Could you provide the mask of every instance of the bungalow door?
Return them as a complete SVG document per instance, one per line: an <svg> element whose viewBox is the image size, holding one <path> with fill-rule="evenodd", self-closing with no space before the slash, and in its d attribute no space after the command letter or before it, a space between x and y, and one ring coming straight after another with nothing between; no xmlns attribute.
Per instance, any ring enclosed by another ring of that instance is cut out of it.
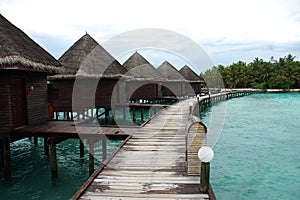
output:
<svg viewBox="0 0 300 200"><path fill-rule="evenodd" d="M13 78L11 82L11 95L12 111L13 123L13 127L14 129L22 127L26 125L27 125L27 104L26 93L25 78Z"/></svg>

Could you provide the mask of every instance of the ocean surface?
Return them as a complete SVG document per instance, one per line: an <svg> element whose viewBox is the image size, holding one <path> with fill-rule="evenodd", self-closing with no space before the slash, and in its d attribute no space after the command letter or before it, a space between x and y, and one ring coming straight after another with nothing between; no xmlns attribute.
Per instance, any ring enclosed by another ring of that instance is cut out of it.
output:
<svg viewBox="0 0 300 200"><path fill-rule="evenodd" d="M38 145L36 146L28 139L25 139L12 143L11 148L12 170L12 175L11 179L7 180L3 178L3 170L0 171L0 200L35 200L39 199L46 200L65 200L70 199L89 177L89 167L88 150L85 148L85 158L80 158L79 141L78 139L69 139L57 145L58 173L58 179L54 180L51 177L51 168L50 157L44 154L43 139L40 139ZM102 158L102 146L101 141L95 144L95 169L101 164ZM119 145L122 141L109 140L107 143L107 156L109 156Z"/></svg>
<svg viewBox="0 0 300 200"><path fill-rule="evenodd" d="M281 199L300 199L300 94L292 93L286 94L257 94L239 98L232 99L215 105L205 112L201 117L209 130L214 128L210 127L214 118L226 108L223 127L219 139L211 143L215 154L214 158L211 162L211 177L210 181L218 200L233 200L237 199L241 200L268 199L272 200Z"/></svg>
<svg viewBox="0 0 300 200"><path fill-rule="evenodd" d="M220 124L216 126L221 128L220 133L209 142L213 147L215 156L211 163L211 183L218 200L287 199L300 199L300 142L299 138L300 132L300 94L258 94L229 100L215 105L202 114L201 118L208 127L209 131L219 131L210 125ZM13 143L11 147L12 167L12 178L8 180L3 179L3 170L0 171L0 199L23 200L41 199L50 200L59 199L64 200L69 199L88 178L88 151L86 150L84 159L79 158L79 141L74 139L67 140L57 145L58 170L59 176L57 180L51 180L50 158L44 154L43 140L39 140L39 144L35 146L28 138ZM95 168L101 164L101 141L95 145L96 159ZM108 153L113 152L122 141L108 141ZM214 134L209 132L209 137Z"/></svg>

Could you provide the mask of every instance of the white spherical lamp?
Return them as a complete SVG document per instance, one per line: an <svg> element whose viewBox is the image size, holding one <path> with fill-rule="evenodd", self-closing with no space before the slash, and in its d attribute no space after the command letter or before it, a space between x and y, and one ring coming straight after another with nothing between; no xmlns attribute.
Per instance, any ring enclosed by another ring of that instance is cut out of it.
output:
<svg viewBox="0 0 300 200"><path fill-rule="evenodd" d="M207 163L209 162L213 159L214 155L214 153L212 149L213 148L211 148L207 146L204 146L200 148L198 152L198 156L202 163L203 162Z"/></svg>

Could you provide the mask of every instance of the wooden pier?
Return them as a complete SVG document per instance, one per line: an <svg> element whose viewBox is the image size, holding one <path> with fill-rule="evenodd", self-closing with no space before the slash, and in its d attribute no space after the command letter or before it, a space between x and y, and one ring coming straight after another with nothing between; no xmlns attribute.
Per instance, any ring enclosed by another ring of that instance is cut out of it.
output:
<svg viewBox="0 0 300 200"><path fill-rule="evenodd" d="M213 194L210 189L211 196L207 193L204 194L200 192L200 176L188 176L186 162L186 130L187 122L191 114L189 104L197 105L197 98L182 101L161 111L144 126L134 132L132 136L116 154L101 166L89 181L85 183L81 189L74 195L72 199L80 199L84 200L91 199L139 199L141 198L148 199L213 199Z"/></svg>

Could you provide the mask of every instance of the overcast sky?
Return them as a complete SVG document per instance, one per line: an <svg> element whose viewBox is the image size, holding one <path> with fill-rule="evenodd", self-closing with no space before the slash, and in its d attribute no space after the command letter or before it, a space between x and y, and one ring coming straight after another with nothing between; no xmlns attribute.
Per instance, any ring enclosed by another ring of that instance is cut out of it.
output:
<svg viewBox="0 0 300 200"><path fill-rule="evenodd" d="M10 21L25 32L54 56L58 58L77 40L87 32L101 44L112 37L127 31L144 28L155 28L172 30L183 35L196 42L208 55L215 65L227 65L240 60L250 63L256 56L268 61L272 55L276 59L285 56L290 53L300 60L300 0L204 0L187 0L183 1L169 0L144 0L109 0L105 1L91 0L0 0L0 13ZM185 61L179 61L170 57L158 58L148 51L143 54L156 66L166 59L169 59L179 69Z"/></svg>

